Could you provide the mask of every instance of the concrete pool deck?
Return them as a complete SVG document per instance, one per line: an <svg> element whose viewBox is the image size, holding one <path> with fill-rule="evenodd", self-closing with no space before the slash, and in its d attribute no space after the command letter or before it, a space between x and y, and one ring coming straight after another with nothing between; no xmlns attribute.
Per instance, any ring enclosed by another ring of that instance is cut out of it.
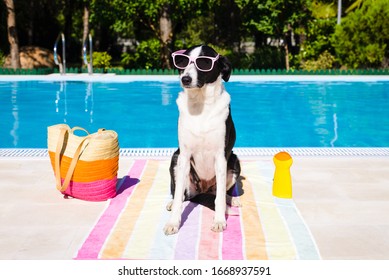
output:
<svg viewBox="0 0 389 280"><path fill-rule="evenodd" d="M322 259L329 260L389 260L389 196L389 156L293 156L294 162L291 170L293 183L294 200L313 235L317 243ZM87 202L75 199L64 199L55 188L55 182L49 159L45 157L0 157L0 225L0 259L7 260L29 259L44 260L50 259L59 260L72 259L109 202ZM131 157L121 157L118 178L123 177L130 168ZM272 156L265 155L257 158L272 162Z"/></svg>

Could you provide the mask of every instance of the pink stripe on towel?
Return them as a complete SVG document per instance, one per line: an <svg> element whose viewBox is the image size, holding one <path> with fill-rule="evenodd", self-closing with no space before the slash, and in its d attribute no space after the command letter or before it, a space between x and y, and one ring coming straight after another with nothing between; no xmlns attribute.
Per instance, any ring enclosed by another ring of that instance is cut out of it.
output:
<svg viewBox="0 0 389 280"><path fill-rule="evenodd" d="M137 160L132 167L128 174L129 177L124 177L121 181L120 188L117 195L115 199L111 200L109 205L86 240L83 245L78 252L76 259L96 259L99 257L99 253L105 242L119 215L122 211L126 204L128 198L131 194L134 188L131 184L131 180L137 180L141 175L146 163L146 160Z"/></svg>
<svg viewBox="0 0 389 280"><path fill-rule="evenodd" d="M206 207L203 207L202 212L202 222L200 226L201 228L201 234L198 251L198 260L219 260L219 242L221 233L212 231L211 229L213 222L214 215L214 211Z"/></svg>
<svg viewBox="0 0 389 280"><path fill-rule="evenodd" d="M242 242L243 238L242 233L240 219L240 212L239 208L231 207L229 209L229 213L227 219L227 229L223 232L223 236L222 255L224 260L242 260L244 259L242 250L243 246Z"/></svg>

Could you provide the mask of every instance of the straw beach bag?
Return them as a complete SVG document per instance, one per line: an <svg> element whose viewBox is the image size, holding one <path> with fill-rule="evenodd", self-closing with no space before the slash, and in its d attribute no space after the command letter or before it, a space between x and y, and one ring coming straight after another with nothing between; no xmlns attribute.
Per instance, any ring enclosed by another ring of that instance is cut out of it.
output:
<svg viewBox="0 0 389 280"><path fill-rule="evenodd" d="M116 194L116 189L119 154L118 136L116 132L111 130L99 129L97 133L90 134L84 129L80 127L74 127L71 129L67 124L58 124L48 127L48 150L52 167L55 173L57 189L66 195L85 200L92 201L101 201L113 198ZM86 132L87 136L78 136L73 133L77 130L81 130Z"/></svg>

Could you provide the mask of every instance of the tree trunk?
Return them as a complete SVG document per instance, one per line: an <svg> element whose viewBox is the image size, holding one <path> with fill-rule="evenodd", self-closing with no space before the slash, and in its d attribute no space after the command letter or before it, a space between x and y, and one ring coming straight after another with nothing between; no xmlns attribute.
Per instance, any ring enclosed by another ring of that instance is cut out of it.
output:
<svg viewBox="0 0 389 280"><path fill-rule="evenodd" d="M64 33L63 31L66 40L66 44L65 55L67 57L67 61L69 61L70 56L68 54L72 53L74 50L74 46L72 36L72 16L73 10L72 1L70 0L64 0L63 3L64 7L63 11L64 19L64 24L63 29L64 27Z"/></svg>
<svg viewBox="0 0 389 280"><path fill-rule="evenodd" d="M289 60L289 51L292 49L290 48L292 45L292 36L293 36L292 32L292 28L290 24L288 24L288 30L284 35L284 40L285 58L285 62L286 70L288 70L290 69Z"/></svg>
<svg viewBox="0 0 389 280"><path fill-rule="evenodd" d="M286 70L289 70L290 69L289 62L289 55L288 44L284 44L285 52L285 60Z"/></svg>
<svg viewBox="0 0 389 280"><path fill-rule="evenodd" d="M171 69L170 61L169 57L170 53L169 46L171 42L173 33L172 26L172 22L170 16L170 8L169 4L165 4L162 9L162 13L160 19L160 29L161 49L161 53L162 67L164 68Z"/></svg>
<svg viewBox="0 0 389 280"><path fill-rule="evenodd" d="M83 24L83 41L87 40L87 39L89 32L89 7L87 5L84 7Z"/></svg>
<svg viewBox="0 0 389 280"><path fill-rule="evenodd" d="M10 44L11 64L13 69L21 68L20 67L19 45L16 26L16 22L14 5L14 1L12 0L4 0L7 9L8 17L7 15L8 36L8 40Z"/></svg>
<svg viewBox="0 0 389 280"><path fill-rule="evenodd" d="M28 45L31 46L33 45L34 41L34 9L35 9L34 5L34 1L31 1L30 3L30 7L31 11L29 15L29 19L28 21L29 23L27 27L28 41Z"/></svg>

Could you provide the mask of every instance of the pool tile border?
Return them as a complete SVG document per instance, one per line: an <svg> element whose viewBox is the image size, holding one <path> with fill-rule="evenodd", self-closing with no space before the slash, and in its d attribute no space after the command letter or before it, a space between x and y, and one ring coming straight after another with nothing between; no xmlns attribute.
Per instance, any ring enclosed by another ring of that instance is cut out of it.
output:
<svg viewBox="0 0 389 280"><path fill-rule="evenodd" d="M375 148L314 148L316 147L308 148L290 148L286 147L274 148L259 148L235 148L234 151L237 155L243 158L247 158L263 156L272 156L281 151L286 151L293 156L345 156L366 157L370 156L375 157L377 156L382 157L389 156L389 147ZM147 158L163 158L170 157L176 149L174 148L120 148L120 157ZM0 158L20 158L24 157L33 158L39 158L48 157L48 153L47 149L0 149Z"/></svg>

